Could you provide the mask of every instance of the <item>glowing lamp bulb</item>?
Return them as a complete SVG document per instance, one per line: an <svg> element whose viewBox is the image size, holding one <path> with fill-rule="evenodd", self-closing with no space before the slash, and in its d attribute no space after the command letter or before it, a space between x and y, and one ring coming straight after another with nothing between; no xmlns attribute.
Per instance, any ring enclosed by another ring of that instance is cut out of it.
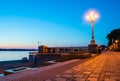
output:
<svg viewBox="0 0 120 81"><path fill-rule="evenodd" d="M93 11L90 11L86 14L85 19L90 21L93 22L99 18L99 14L97 12Z"/></svg>

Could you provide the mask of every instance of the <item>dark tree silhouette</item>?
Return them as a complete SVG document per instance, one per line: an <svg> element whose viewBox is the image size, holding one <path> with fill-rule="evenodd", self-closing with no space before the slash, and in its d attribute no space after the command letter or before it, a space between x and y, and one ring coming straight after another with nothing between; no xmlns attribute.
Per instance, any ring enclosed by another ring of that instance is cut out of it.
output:
<svg viewBox="0 0 120 81"><path fill-rule="evenodd" d="M118 40L118 42L119 40L118 45L120 44L120 28L116 29L115 29L110 32L106 37L108 40L108 46L112 45L111 44L115 42L115 40Z"/></svg>

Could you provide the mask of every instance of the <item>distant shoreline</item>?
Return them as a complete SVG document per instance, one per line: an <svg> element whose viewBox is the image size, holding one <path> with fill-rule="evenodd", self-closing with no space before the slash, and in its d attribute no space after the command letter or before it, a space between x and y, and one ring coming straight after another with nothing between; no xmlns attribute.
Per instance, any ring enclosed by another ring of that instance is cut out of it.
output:
<svg viewBox="0 0 120 81"><path fill-rule="evenodd" d="M37 49L0 49L0 51L37 51Z"/></svg>

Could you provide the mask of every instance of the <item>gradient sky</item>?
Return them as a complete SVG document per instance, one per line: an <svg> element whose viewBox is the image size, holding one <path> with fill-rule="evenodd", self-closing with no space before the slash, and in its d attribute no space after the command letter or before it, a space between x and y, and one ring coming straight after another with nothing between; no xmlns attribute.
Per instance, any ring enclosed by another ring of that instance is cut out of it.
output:
<svg viewBox="0 0 120 81"><path fill-rule="evenodd" d="M118 0L0 0L0 48L37 48L38 42L40 40L40 44L50 46L86 46L90 43L91 37L91 24L85 21L83 15L84 17L85 12L90 9L96 9L100 14L100 18L95 24L95 39L97 44L99 45L103 44L107 45L107 42L106 35L112 30L120 27L120 1Z"/></svg>

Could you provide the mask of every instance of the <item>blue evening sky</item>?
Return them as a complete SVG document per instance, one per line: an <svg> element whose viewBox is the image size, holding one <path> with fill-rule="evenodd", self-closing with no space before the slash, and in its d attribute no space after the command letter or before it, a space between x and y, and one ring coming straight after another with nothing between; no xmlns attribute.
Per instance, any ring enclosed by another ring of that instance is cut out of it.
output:
<svg viewBox="0 0 120 81"><path fill-rule="evenodd" d="M91 39L91 25L90 23L85 21L83 15L84 17L85 12L90 9L96 9L100 14L100 19L96 22L95 23L95 39L97 44L99 45L103 44L107 45L107 42L106 35L112 30L120 27L120 1L118 0L0 0L0 48L37 48L38 42L40 40L40 44L50 46L86 46L90 43Z"/></svg>

